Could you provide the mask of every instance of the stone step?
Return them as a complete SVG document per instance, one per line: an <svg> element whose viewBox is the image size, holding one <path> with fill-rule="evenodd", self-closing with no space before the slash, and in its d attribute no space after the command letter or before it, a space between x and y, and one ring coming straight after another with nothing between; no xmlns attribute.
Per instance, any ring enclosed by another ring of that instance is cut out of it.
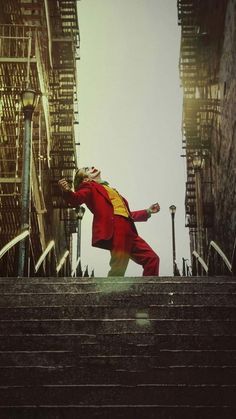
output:
<svg viewBox="0 0 236 419"><path fill-rule="evenodd" d="M150 405L140 406L136 404L108 406L85 405L60 407L54 406L46 406L4 407L0 407L0 414L1 419L11 419L15 418L30 419L90 419L94 418L99 419L153 419L221 419L234 419L236 415L236 407L228 406L216 406L212 405L204 406L174 405Z"/></svg>
<svg viewBox="0 0 236 419"><path fill-rule="evenodd" d="M105 318L109 318L113 319L118 318L123 319L127 318L136 319L139 312L136 308L131 306L126 308L115 304L111 305L82 305L67 306L63 305L59 306L45 306L27 307L23 306L13 307L0 307L0 319L5 320L9 319L13 320L48 319L61 319L59 318L69 319L74 318L79 319L92 318L90 319ZM227 319L236 318L236 305L227 306L181 305L155 305L153 304L143 310L150 318L169 319L173 318L182 319L203 319L207 320L214 319Z"/></svg>
<svg viewBox="0 0 236 419"><path fill-rule="evenodd" d="M179 283L183 284L198 283L231 283L229 282L236 283L236 277L232 276L224 277L226 276L202 277L185 277L177 276L175 277L114 277L110 278L106 277L95 277L91 278L85 277L80 278L64 277L32 277L28 278L24 277L23 278L9 277L0 277L0 284L67 284L73 283L78 284L103 284L110 285L118 283L127 284L131 284L135 285L137 284L160 283Z"/></svg>
<svg viewBox="0 0 236 419"><path fill-rule="evenodd" d="M133 351L137 345L145 347L150 347L157 351L163 349L181 349L186 350L191 349L202 350L207 349L232 350L236 350L236 335L222 334L203 335L201 334L188 334L184 333L178 334L163 334L143 332L142 333L134 332L130 332L121 334L117 333L103 333L98 335L94 334L82 333L78 332L73 334L59 334L59 333L43 335L42 333L35 334L30 332L22 338L21 334L10 335L6 334L0 336L1 342L1 350L9 351L13 349L20 351L29 350L36 350L49 351L53 349L58 350L70 351L75 350L79 353L86 351L103 351L111 346L116 346L117 348L130 347Z"/></svg>
<svg viewBox="0 0 236 419"><path fill-rule="evenodd" d="M11 366L16 366L20 365L25 366L30 365L35 366L39 365L46 366L64 366L69 365L82 366L90 364L95 366L104 364L117 365L133 365L138 368L142 364L153 367L157 366L194 365L212 365L221 366L236 365L236 350L219 350L207 349L205 350L191 349L184 350L164 349L157 351L152 347L142 347L138 346L122 350L115 347L106 348L104 352L93 352L93 346L88 346L78 351L76 347L73 351L60 351L56 350L42 351L35 350L31 351L0 351L0 366L8 365Z"/></svg>
<svg viewBox="0 0 236 419"><path fill-rule="evenodd" d="M216 305L221 306L232 305L236 306L236 293L225 293L221 292L217 293L194 293L182 292L184 293L165 292L138 294L125 293L125 294L116 293L112 295L108 293L68 293L36 293L31 293L5 293L0 296L0 307L31 306L49 306L53 305L57 306L88 305L99 305L125 307L147 307L151 305L204 305L209 306Z"/></svg>
<svg viewBox="0 0 236 419"><path fill-rule="evenodd" d="M71 366L13 366L0 366L1 386L30 385L51 385L56 384L60 385L87 384L124 384L128 385L143 384L203 384L217 384L224 385L235 384L236 380L236 366L195 366L191 365L187 366L173 366L169 367L163 366L159 366L149 369L148 373L139 367L135 370L127 369L123 369L112 370L107 366L98 366L90 369Z"/></svg>
<svg viewBox="0 0 236 419"><path fill-rule="evenodd" d="M227 319L225 320L211 320L196 319L192 320L172 319L158 319L146 317L141 311L141 315L134 319L93 319L51 319L29 320L0 320L0 335L18 334L23 336L30 333L37 334L69 334L82 333L95 334L97 335L110 332L115 333L126 333L135 332L140 333L147 331L152 333L179 334L183 333L188 334L200 334L204 335L213 334L223 335L225 334L236 335L236 320Z"/></svg>
<svg viewBox="0 0 236 419"><path fill-rule="evenodd" d="M154 351L153 348L142 348L138 347L134 348L129 348L129 351L116 351L116 347L111 347L106 349L105 353L97 352L93 353L93 349L81 351L36 351L0 351L0 366L52 366L67 366L95 368L101 366L109 366L113 369L127 369L131 368L136 370L154 368L161 366L189 366L193 365L198 366L236 366L236 350L164 350Z"/></svg>
<svg viewBox="0 0 236 419"><path fill-rule="evenodd" d="M138 406L153 405L163 405L174 406L178 405L201 406L225 406L230 405L235 397L236 385L195 385L181 384L177 385L173 384L154 384L148 385L144 384L128 385L107 384L103 385L99 384L89 385L66 385L20 386L8 387L0 386L0 406L38 406L42 405L53 406L78 406L82 405L86 406L93 405L99 406L110 405L134 405Z"/></svg>
<svg viewBox="0 0 236 419"><path fill-rule="evenodd" d="M139 283L117 282L114 281L114 283L106 282L101 283L97 282L81 283L77 282L63 283L24 283L18 282L11 285L11 283L0 283L0 295L9 294L42 294L62 293L65 294L94 294L98 296L105 293L112 295L120 294L121 296L127 294L136 294L165 293L173 292L174 293L198 293L203 294L216 293L236 293L236 283L232 281L222 282L213 282L209 283L205 282L184 282L155 282Z"/></svg>

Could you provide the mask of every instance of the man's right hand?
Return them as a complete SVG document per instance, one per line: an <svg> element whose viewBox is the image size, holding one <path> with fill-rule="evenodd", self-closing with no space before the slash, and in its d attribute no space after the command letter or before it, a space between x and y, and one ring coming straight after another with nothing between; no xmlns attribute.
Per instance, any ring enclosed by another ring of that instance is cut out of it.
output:
<svg viewBox="0 0 236 419"><path fill-rule="evenodd" d="M64 179L59 180L58 183L59 186L62 191L70 191L71 189L70 185L69 184L66 180L67 179L62 178Z"/></svg>

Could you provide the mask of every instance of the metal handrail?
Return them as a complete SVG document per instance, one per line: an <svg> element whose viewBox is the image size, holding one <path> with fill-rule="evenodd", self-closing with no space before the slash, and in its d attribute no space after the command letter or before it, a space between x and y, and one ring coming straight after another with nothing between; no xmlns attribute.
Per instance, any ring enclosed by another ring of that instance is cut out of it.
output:
<svg viewBox="0 0 236 419"><path fill-rule="evenodd" d="M232 267L232 271L233 275L236 275L236 239L235 237L234 247L233 249L231 263Z"/></svg>
<svg viewBox="0 0 236 419"><path fill-rule="evenodd" d="M59 263L56 267L56 272L58 273L61 269L67 258L70 252L68 251L70 250L66 250L66 251L62 257Z"/></svg>
<svg viewBox="0 0 236 419"><path fill-rule="evenodd" d="M29 230L24 230L24 231L19 234L19 235L15 237L3 247L0 251L0 260L3 257L6 252L7 252L19 242L26 238L28 235L29 237Z"/></svg>
<svg viewBox="0 0 236 419"><path fill-rule="evenodd" d="M215 250L219 255L222 259L225 264L230 272L232 273L232 266L230 262L227 257L218 245L213 241L211 241L209 246L208 263L208 267L209 265L210 254L211 248L214 248Z"/></svg>
<svg viewBox="0 0 236 419"><path fill-rule="evenodd" d="M79 256L76 262L76 264L72 272L71 273L71 277L73 277L76 273L77 268L81 260L81 257Z"/></svg>
<svg viewBox="0 0 236 419"><path fill-rule="evenodd" d="M35 272L36 274L39 269L41 265L50 251L55 247L55 241L53 240L51 240L44 251L43 252L37 262L35 266Z"/></svg>
<svg viewBox="0 0 236 419"><path fill-rule="evenodd" d="M200 255L194 250L192 254L194 255L205 271L207 274L208 272L208 267L207 265Z"/></svg>

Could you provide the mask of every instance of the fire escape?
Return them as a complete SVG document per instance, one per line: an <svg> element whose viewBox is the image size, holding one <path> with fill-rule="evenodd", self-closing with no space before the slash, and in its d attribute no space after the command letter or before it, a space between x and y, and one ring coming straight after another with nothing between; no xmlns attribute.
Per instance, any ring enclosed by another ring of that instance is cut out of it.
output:
<svg viewBox="0 0 236 419"><path fill-rule="evenodd" d="M0 25L0 135L0 249L20 233L20 223L22 160L22 147L24 136L24 125L20 97L27 84L41 96L33 116L32 138L33 142L31 209L29 252L31 263L31 275L48 273L58 275L62 274L70 275L71 267L72 234L79 226L72 209L65 208L57 184L58 179L62 177L72 180L74 170L77 166L74 127L78 113L76 106L76 61L79 49L79 34L76 1L31 0L25 1L14 0L3 6ZM1 274L16 276L17 246L13 247L1 261ZM38 272L33 271L39 260L43 261ZM41 259L44 252L48 257Z"/></svg>
<svg viewBox="0 0 236 419"><path fill-rule="evenodd" d="M220 40L224 18L225 9L227 1L216 1L213 8L211 8L211 1L193 0L178 0L178 23L181 27L180 70L180 75L183 88L183 110L182 125L183 147L185 151L187 176L185 201L186 217L186 227L189 227L191 251L201 249L201 257L205 257L214 221L214 208L212 198L211 153L211 140L213 131L218 129L220 117L220 90L218 82L218 75ZM193 163L197 158L199 162L198 174ZM217 28L217 33L211 25L211 17ZM198 245L201 236L202 245ZM199 175L199 183L195 180Z"/></svg>
<svg viewBox="0 0 236 419"><path fill-rule="evenodd" d="M77 167L77 159L75 133L74 127L78 122L78 107L76 85L76 62L79 58L79 34L77 18L76 3L74 0L61 0L59 6L55 1L50 1L52 47L52 52L53 70L50 75L50 83L52 94L50 101L50 107L52 118L52 141L50 155L51 191L53 202L53 210L56 221L55 225L62 222L65 228L65 233L68 238L77 231L78 223L74 210L66 207L57 185L59 179L63 177L72 182L74 171ZM72 252L71 243L70 241L70 252Z"/></svg>

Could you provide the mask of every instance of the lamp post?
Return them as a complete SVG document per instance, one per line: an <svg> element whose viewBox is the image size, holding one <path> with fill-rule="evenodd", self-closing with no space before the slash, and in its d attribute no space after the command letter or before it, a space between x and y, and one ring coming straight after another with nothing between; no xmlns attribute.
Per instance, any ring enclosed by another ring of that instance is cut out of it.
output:
<svg viewBox="0 0 236 419"><path fill-rule="evenodd" d="M76 211L78 222L77 241L77 256L76 260L78 261L78 260L81 256L81 222L83 218L85 212L85 208L80 206ZM79 277L81 276L81 263L77 264L76 272L76 276Z"/></svg>
<svg viewBox="0 0 236 419"><path fill-rule="evenodd" d="M192 160L195 176L196 201L196 208L197 230L197 250L198 254L202 257L204 257L203 252L203 211L202 200L201 179L201 170L203 166L204 162L203 156L197 152L193 156Z"/></svg>
<svg viewBox="0 0 236 419"><path fill-rule="evenodd" d="M175 236L175 219L176 207L175 205L171 205L169 208L171 216L172 222L172 245L173 263L173 275L176 276L177 274L176 257L176 253Z"/></svg>
<svg viewBox="0 0 236 419"><path fill-rule="evenodd" d="M21 231L30 229L30 215L31 193L31 171L32 149L32 118L34 110L36 105L37 99L37 95L35 91L31 89L27 88L22 93L21 97L23 114L24 114L24 129L23 152L22 182L21 193ZM18 274L19 278L20 277L24 276L25 269L26 251L26 240L21 240L19 247ZM29 273L29 264L27 268Z"/></svg>

